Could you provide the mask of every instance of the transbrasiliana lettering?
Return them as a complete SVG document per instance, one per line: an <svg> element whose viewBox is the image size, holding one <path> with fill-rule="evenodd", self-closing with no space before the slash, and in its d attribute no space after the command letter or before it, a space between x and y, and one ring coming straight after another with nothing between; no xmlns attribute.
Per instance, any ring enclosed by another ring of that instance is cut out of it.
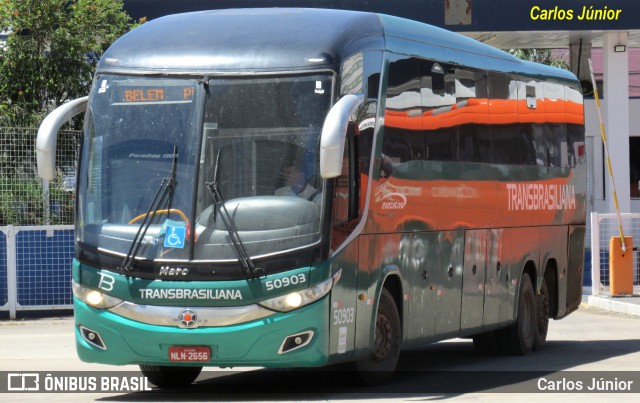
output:
<svg viewBox="0 0 640 403"><path fill-rule="evenodd" d="M574 185L541 184L527 183L510 183L506 185L508 193L508 211L528 211L561 210L574 210L576 207L576 199Z"/></svg>
<svg viewBox="0 0 640 403"><path fill-rule="evenodd" d="M212 300L230 300L243 299L240 290L220 289L139 289L141 299L189 299Z"/></svg>

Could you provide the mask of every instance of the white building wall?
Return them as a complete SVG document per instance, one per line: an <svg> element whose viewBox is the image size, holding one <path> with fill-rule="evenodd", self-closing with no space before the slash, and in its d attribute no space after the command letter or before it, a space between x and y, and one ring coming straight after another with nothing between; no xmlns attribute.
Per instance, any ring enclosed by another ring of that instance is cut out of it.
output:
<svg viewBox="0 0 640 403"><path fill-rule="evenodd" d="M611 184L603 155L603 150L601 138L600 127L596 105L594 99L585 99L585 130L587 138L587 142L592 142L592 158L593 164L589 168L589 173L588 177L591 182L592 193L589 197L591 204L591 210L603 213L615 212L612 207L614 203L609 203L606 199L606 193L603 189L609 189ZM640 99L629 99L629 136L640 137ZM614 172L617 187L624 186L629 187L629 159L627 155L624 159L628 168L621 170L617 170L614 165ZM630 207L630 211L623 210L622 212L640 212L640 199L632 199L628 201ZM611 142L622 140L605 127L610 145L611 150ZM627 144L626 148L628 153L628 139L624 138ZM618 195L620 198L620 192L618 189Z"/></svg>

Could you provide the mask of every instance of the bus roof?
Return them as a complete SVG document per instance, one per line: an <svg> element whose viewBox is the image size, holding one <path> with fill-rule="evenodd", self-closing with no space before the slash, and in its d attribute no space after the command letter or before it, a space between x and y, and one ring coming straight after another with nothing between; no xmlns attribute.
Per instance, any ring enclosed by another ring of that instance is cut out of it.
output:
<svg viewBox="0 0 640 403"><path fill-rule="evenodd" d="M336 67L344 59L357 52L367 50L384 50L455 63L471 67L528 75L553 76L560 79L575 80L574 76L569 72L522 61L504 52L461 35L422 23L388 15L341 10L290 8L260 8L205 11L171 15L150 21L123 36L106 51L98 67L98 71L137 71L171 73L184 72L203 73L253 71L267 71L272 72Z"/></svg>
<svg viewBox="0 0 640 403"><path fill-rule="evenodd" d="M274 9L232 9L176 14L156 19L146 23L117 40L104 55L98 69L150 70L224 72L246 70L268 71L293 70L316 68L320 65L332 66L346 56L345 52L354 53L354 39L371 37L377 44L372 47L383 49L381 20L375 14L321 9ZM325 57L326 62L308 62Z"/></svg>

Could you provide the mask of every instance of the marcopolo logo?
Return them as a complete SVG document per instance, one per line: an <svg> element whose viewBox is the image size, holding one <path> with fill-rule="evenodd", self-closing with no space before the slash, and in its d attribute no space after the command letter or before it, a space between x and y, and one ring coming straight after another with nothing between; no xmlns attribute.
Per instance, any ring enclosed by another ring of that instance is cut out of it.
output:
<svg viewBox="0 0 640 403"><path fill-rule="evenodd" d="M198 320L196 312L190 309L186 309L180 313L179 318L180 321L183 326L188 327L196 327L197 321Z"/></svg>

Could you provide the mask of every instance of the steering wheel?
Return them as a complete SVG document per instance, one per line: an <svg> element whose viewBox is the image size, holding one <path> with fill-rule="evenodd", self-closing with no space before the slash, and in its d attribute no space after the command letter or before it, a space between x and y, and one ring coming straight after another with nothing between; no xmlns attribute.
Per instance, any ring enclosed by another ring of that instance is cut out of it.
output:
<svg viewBox="0 0 640 403"><path fill-rule="evenodd" d="M185 213L178 209L161 209L154 212L146 213L140 215L134 218L127 223L129 224L133 224L143 219L149 215L162 214L176 214L180 216L185 223L186 233L186 237L189 238L190 232L190 223Z"/></svg>
<svg viewBox="0 0 640 403"><path fill-rule="evenodd" d="M148 216L150 213L150 215L161 214L170 214L174 213L179 215L186 223L187 227L189 227L189 221L185 213L178 209L161 209L154 212L146 213L140 215L134 218L127 223L129 224L133 224Z"/></svg>

